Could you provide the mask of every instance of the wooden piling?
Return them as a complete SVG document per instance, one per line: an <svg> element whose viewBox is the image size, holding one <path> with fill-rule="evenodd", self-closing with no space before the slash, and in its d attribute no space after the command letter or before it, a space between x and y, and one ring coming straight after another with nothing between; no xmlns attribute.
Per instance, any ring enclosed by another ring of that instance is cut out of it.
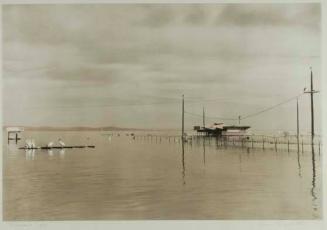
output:
<svg viewBox="0 0 327 230"><path fill-rule="evenodd" d="M264 146L265 142L264 137L263 139L263 149L265 148L265 144Z"/></svg>

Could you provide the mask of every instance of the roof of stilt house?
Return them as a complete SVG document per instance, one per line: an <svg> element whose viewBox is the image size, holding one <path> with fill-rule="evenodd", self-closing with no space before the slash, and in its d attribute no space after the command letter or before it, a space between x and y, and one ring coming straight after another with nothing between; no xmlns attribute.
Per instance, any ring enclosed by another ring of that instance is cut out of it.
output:
<svg viewBox="0 0 327 230"><path fill-rule="evenodd" d="M230 129L237 130L241 130L239 129L244 130L251 128L249 127L251 126L247 126L235 125L228 125L230 126L225 126L224 125L223 130L229 130L227 129L232 130Z"/></svg>

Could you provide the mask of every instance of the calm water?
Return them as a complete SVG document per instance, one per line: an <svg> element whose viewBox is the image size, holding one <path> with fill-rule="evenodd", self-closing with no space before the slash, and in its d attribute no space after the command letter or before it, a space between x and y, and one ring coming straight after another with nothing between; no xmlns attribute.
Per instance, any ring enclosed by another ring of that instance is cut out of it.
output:
<svg viewBox="0 0 327 230"><path fill-rule="evenodd" d="M18 149L14 142L8 145L4 139L3 164L3 210L4 220L74 220L137 219L314 219L321 218L321 181L320 154L308 152L300 153L269 150L217 146L213 141L203 144L202 140L185 145L183 154L181 143L165 140L134 140L129 136L112 137L111 139L99 132L24 132L24 137L33 137L39 145L44 145L51 140L57 140L59 136L69 145L92 144L96 145L96 149L78 149L54 150L50 152L46 150L38 150L34 152L27 152ZM18 146L24 145L22 140Z"/></svg>

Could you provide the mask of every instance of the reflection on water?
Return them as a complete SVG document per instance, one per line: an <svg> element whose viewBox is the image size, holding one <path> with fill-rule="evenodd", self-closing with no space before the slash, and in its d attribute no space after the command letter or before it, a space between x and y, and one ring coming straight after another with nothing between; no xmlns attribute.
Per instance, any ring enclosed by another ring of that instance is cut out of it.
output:
<svg viewBox="0 0 327 230"><path fill-rule="evenodd" d="M312 185L311 192L313 204L313 207L316 212L317 209L317 205L318 207L317 200L317 196L315 191L316 185L316 165L315 154L314 145L310 145L312 146Z"/></svg>
<svg viewBox="0 0 327 230"><path fill-rule="evenodd" d="M242 153L237 154L239 155L239 171L242 172Z"/></svg>
<svg viewBox="0 0 327 230"><path fill-rule="evenodd" d="M88 135L88 143L96 145L96 149L19 150L11 146L4 146L4 164L3 211L5 220L74 220L89 219L93 220L108 219L312 219L321 217L321 198L320 161L315 156L315 151L302 153L282 151L255 149L238 146L227 147L225 143L204 138L200 138L184 143L180 138L138 137L122 135L113 135L109 138L96 132L69 132L61 134L67 144L82 145ZM53 132L34 132L35 139L42 145L59 135Z"/></svg>
<svg viewBox="0 0 327 230"><path fill-rule="evenodd" d="M297 152L297 157L298 169L298 173L299 177L302 177L301 173L301 169L300 154L298 150Z"/></svg>
<svg viewBox="0 0 327 230"><path fill-rule="evenodd" d="M48 154L51 158L53 155L53 150L51 149L46 150L48 151Z"/></svg>
<svg viewBox="0 0 327 230"><path fill-rule="evenodd" d="M202 142L203 144L203 163L205 167L205 140L204 137Z"/></svg>
<svg viewBox="0 0 327 230"><path fill-rule="evenodd" d="M182 171L183 185L187 184L186 183L185 178L185 174L186 172L185 169L186 171L185 166L185 151L184 146L185 148L184 144L185 145L184 141L180 141L182 142Z"/></svg>
<svg viewBox="0 0 327 230"><path fill-rule="evenodd" d="M35 149L27 149L29 150L25 150L26 160L34 160L35 158Z"/></svg>
<svg viewBox="0 0 327 230"><path fill-rule="evenodd" d="M60 149L59 152L61 158L64 158L65 156L65 149Z"/></svg>

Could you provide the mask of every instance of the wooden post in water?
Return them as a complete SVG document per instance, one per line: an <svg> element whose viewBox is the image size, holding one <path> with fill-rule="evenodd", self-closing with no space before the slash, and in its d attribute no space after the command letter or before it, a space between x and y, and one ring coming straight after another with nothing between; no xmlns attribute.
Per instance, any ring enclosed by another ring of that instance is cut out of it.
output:
<svg viewBox="0 0 327 230"><path fill-rule="evenodd" d="M302 154L304 151L303 138L302 139Z"/></svg>
<svg viewBox="0 0 327 230"><path fill-rule="evenodd" d="M252 142L252 149L254 147L253 142L253 137L251 138Z"/></svg>
<svg viewBox="0 0 327 230"><path fill-rule="evenodd" d="M264 145L265 141L263 136L263 150L265 146Z"/></svg>
<svg viewBox="0 0 327 230"><path fill-rule="evenodd" d="M289 137L288 139L288 153L289 151Z"/></svg>
<svg viewBox="0 0 327 230"><path fill-rule="evenodd" d="M277 151L277 138L275 136L275 151Z"/></svg>

